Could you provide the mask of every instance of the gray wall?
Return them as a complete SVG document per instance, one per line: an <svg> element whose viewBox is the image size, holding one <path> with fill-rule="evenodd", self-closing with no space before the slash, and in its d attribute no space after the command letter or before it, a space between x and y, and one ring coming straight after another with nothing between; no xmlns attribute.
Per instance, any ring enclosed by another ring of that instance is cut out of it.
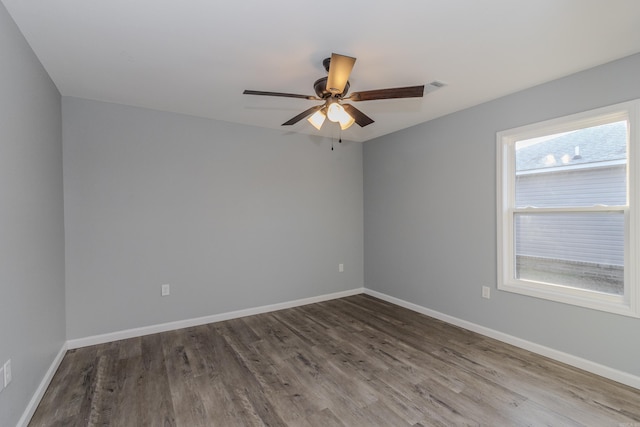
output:
<svg viewBox="0 0 640 427"><path fill-rule="evenodd" d="M0 363L12 359L13 382L0 393L0 426L15 425L65 340L63 200L61 122L60 95L3 6L0 2L0 199L2 203L0 210Z"/></svg>
<svg viewBox="0 0 640 427"><path fill-rule="evenodd" d="M332 151L328 140L113 104L63 97L64 173L67 286L67 332L70 339L244 309L363 287L363 222L362 143L341 143ZM160 297L162 283L171 284L171 297ZM338 263L345 263L345 273L338 273Z"/></svg>
<svg viewBox="0 0 640 427"><path fill-rule="evenodd" d="M640 97L640 55L636 55L487 103L365 143L364 148L365 276L366 287L434 310L640 376L640 345L637 339L640 320L504 292L496 290L496 132L507 129ZM492 299L486 300L481 298L481 285L493 286Z"/></svg>

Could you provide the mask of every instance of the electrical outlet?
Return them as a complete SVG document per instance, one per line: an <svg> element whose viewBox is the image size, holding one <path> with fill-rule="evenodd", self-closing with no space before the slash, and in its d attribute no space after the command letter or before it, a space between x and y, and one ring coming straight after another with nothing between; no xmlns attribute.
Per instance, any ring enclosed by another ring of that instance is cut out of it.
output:
<svg viewBox="0 0 640 427"><path fill-rule="evenodd" d="M482 286L482 297L488 299L490 299L490 287L486 286Z"/></svg>
<svg viewBox="0 0 640 427"><path fill-rule="evenodd" d="M161 295L164 296L169 296L170 294L170 284L163 284L161 287Z"/></svg>
<svg viewBox="0 0 640 427"><path fill-rule="evenodd" d="M11 360L10 358L4 365L4 386L7 387L10 383L12 381Z"/></svg>
<svg viewBox="0 0 640 427"><path fill-rule="evenodd" d="M0 366L0 391L1 393L4 388L4 367L2 366Z"/></svg>
<svg viewBox="0 0 640 427"><path fill-rule="evenodd" d="M342 264L339 264L338 269L339 272L344 272L344 264L340 263Z"/></svg>

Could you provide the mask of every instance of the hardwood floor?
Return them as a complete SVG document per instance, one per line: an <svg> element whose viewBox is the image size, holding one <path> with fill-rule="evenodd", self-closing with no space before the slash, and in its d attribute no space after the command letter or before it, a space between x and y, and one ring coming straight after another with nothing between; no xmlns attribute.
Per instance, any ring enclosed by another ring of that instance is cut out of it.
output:
<svg viewBox="0 0 640 427"><path fill-rule="evenodd" d="M365 295L361 295L254 316L68 351L29 426L323 426L449 426L472 425L495 426L640 426L640 391L399 307Z"/></svg>

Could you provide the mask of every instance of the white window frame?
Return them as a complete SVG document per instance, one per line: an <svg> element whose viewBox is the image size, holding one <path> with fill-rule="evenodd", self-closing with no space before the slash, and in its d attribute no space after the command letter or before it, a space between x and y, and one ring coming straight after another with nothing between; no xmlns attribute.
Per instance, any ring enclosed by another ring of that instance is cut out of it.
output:
<svg viewBox="0 0 640 427"><path fill-rule="evenodd" d="M503 131L497 132L497 288L501 290L633 317L640 317L640 286L638 273L640 249L640 137L640 100L631 101ZM621 120L628 120L627 175L627 205L559 208L515 208L515 145L518 141L610 123ZM515 278L515 242L514 219L516 213L541 213L544 212L619 212L624 214L625 230L624 255L624 295L615 295Z"/></svg>

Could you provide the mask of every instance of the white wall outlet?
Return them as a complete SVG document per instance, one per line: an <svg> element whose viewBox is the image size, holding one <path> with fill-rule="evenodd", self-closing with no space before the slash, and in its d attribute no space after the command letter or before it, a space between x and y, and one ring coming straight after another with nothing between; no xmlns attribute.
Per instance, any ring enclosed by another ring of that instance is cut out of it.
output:
<svg viewBox="0 0 640 427"><path fill-rule="evenodd" d="M163 284L161 287L161 295L164 296L169 296L170 294L170 284Z"/></svg>
<svg viewBox="0 0 640 427"><path fill-rule="evenodd" d="M339 272L344 272L344 264L340 263L342 264L339 264L338 269Z"/></svg>
<svg viewBox="0 0 640 427"><path fill-rule="evenodd" d="M11 362L10 358L4 365L3 367L4 371L4 387L7 387L12 380Z"/></svg>
<svg viewBox="0 0 640 427"><path fill-rule="evenodd" d="M4 388L4 367L2 366L0 366L0 391L1 393Z"/></svg>
<svg viewBox="0 0 640 427"><path fill-rule="evenodd" d="M482 286L482 297L488 299L490 299L490 287L486 286Z"/></svg>

